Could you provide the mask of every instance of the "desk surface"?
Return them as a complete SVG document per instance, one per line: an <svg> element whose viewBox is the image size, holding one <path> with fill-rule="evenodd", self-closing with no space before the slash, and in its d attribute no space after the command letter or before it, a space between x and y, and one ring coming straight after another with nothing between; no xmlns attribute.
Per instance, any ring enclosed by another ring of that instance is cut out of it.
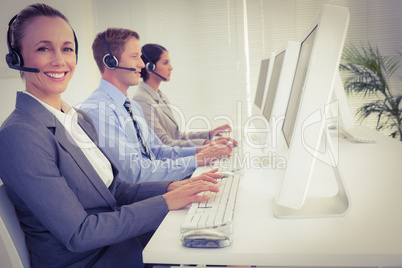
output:
<svg viewBox="0 0 402 268"><path fill-rule="evenodd" d="M401 173L402 143L372 131L378 142L374 144L352 143L341 138L339 142L339 167L349 194L351 205L348 213L341 217L302 219L278 219L272 216L272 199L274 195L274 185L273 170L268 168L245 168L240 184L233 227L233 244L227 248L217 249L198 249L186 248L181 245L179 227L186 213L186 209L170 211L143 252L144 263L184 264L229 265L288 266L402 266L402 178ZM329 188L334 187L330 176L324 178L316 176L311 180L312 189L330 184Z"/></svg>

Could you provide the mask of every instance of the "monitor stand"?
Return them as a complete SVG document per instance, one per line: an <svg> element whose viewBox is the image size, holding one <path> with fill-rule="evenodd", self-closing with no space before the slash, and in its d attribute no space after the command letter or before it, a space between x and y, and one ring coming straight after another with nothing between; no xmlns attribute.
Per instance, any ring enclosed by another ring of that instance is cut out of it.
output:
<svg viewBox="0 0 402 268"><path fill-rule="evenodd" d="M343 182L342 176L340 171L334 160L334 146L328 130L325 131L328 143L328 150L329 156L332 162L332 168L338 188L337 194L330 197L306 197L305 201L300 209L294 209L282 206L276 204L275 198L273 198L273 213L276 218L290 219L293 218L320 218L327 217L342 216L346 214L350 206L349 197L345 186Z"/></svg>

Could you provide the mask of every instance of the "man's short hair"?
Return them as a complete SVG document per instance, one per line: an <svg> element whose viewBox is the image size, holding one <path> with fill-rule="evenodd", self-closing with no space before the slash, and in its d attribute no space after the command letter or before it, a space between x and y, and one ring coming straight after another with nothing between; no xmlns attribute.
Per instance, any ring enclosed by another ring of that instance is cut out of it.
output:
<svg viewBox="0 0 402 268"><path fill-rule="evenodd" d="M101 73L103 73L105 69L105 64L104 66L103 60L104 56L109 53L106 47L106 45L102 35L104 34L106 40L113 55L119 60L121 55L124 50L125 45L128 40L133 37L139 40L140 38L137 32L128 29L118 28L108 28L106 31L98 33L94 41L92 46L93 54L95 60Z"/></svg>

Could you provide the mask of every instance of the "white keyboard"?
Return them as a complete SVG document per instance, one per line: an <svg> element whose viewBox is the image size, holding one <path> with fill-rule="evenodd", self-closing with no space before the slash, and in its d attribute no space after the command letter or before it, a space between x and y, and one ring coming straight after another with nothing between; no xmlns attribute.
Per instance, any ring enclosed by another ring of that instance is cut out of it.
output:
<svg viewBox="0 0 402 268"><path fill-rule="evenodd" d="M213 162L212 165L213 168L219 168L219 171L227 172L227 171L231 172L238 171L242 168L243 158L244 156L242 147L234 147L232 150L231 156L223 156L219 159L218 160Z"/></svg>
<svg viewBox="0 0 402 268"><path fill-rule="evenodd" d="M198 229L218 229L225 232L230 233L232 232L232 223L234 216L234 212L237 195L237 192L240 179L239 175L228 175L217 180L220 189L218 193L210 192L205 192L201 194L205 194L212 195L210 200L198 203L193 203L190 207L184 220L181 225L181 232Z"/></svg>
<svg viewBox="0 0 402 268"><path fill-rule="evenodd" d="M370 135L364 127L358 126L354 126L353 128L345 129L347 130L342 130L341 133L348 139L353 142L371 143L375 143L376 141L376 139Z"/></svg>

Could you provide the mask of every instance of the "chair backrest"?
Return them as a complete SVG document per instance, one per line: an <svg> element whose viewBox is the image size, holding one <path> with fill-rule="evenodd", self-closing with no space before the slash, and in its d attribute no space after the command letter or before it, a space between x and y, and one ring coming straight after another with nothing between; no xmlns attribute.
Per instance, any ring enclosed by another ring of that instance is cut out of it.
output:
<svg viewBox="0 0 402 268"><path fill-rule="evenodd" d="M25 236L22 230L13 205L9 199L4 185L0 179L0 267L11 267L15 268L24 267L30 267L30 259L28 251L25 242Z"/></svg>

